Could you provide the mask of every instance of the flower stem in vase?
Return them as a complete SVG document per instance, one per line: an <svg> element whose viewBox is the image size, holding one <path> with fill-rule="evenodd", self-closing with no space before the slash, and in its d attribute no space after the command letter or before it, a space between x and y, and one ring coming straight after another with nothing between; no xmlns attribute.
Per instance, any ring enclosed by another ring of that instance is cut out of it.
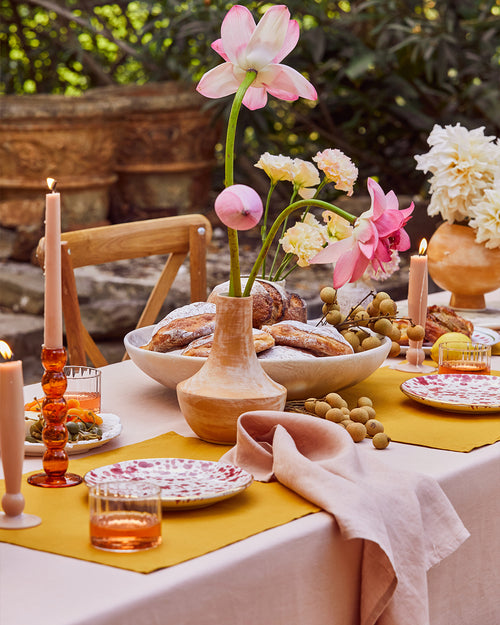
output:
<svg viewBox="0 0 500 625"><path fill-rule="evenodd" d="M65 448L68 438L66 423L67 404L64 398L67 382L64 367L67 357L66 348L51 348L43 347L41 359L44 370L42 378L42 386L45 396L42 405L42 416L45 422L42 433L42 439L46 449L43 458L43 464L44 472L33 475L28 478L28 482L32 485L51 488L57 488L78 485L83 481L81 476L67 472L68 458Z"/></svg>

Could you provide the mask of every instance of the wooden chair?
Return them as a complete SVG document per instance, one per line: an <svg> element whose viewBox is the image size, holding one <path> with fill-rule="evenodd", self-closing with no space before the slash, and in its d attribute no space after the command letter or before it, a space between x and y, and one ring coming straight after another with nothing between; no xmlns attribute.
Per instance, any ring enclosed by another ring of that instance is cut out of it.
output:
<svg viewBox="0 0 500 625"><path fill-rule="evenodd" d="M87 355L94 366L99 367L109 364L82 323L74 272L74 268L105 263L118 260L168 254L167 261L138 321L136 328L154 324L164 301L181 266L189 253L191 301L204 301L207 296L206 265L206 249L212 235L212 229L208 220L202 215L192 214L111 225L61 233L62 299L69 363L75 365L87 365ZM40 266L44 267L44 241L42 237L37 248L37 259Z"/></svg>

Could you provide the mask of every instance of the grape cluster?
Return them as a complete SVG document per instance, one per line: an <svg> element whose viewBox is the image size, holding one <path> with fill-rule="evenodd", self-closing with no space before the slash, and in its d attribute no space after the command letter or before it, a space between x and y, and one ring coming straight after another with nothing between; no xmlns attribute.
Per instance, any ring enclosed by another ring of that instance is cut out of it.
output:
<svg viewBox="0 0 500 625"><path fill-rule="evenodd" d="M323 302L322 312L324 322L336 327L352 347L355 353L372 349L381 345L381 340L378 335L390 337L392 343L389 357L396 357L400 352L401 331L396 323L397 315L397 306L393 299L385 292L379 292L375 294L371 302L365 307L360 304L352 308L347 315L342 314L337 299L337 291L332 287L324 287L320 292L320 297ZM415 334L423 332L423 327L412 325L410 332ZM375 334L367 332L365 328L372 330Z"/></svg>

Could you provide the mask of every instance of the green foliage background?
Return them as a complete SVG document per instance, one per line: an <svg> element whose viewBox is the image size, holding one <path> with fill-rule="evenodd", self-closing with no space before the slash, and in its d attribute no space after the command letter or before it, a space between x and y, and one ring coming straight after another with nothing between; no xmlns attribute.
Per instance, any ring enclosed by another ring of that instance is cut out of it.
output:
<svg viewBox="0 0 500 625"><path fill-rule="evenodd" d="M377 177L385 188L394 188L400 193L417 193L425 186L424 176L415 170L414 154L427 151L426 139L434 124L462 124L469 128L485 126L488 134L500 135L500 0L369 0L363 1L289 0L286 4L301 26L300 43L284 62L304 73L318 89L318 103L286 103L270 98L269 106L256 112L243 112L240 127L245 148L239 161L240 176L245 177L263 151L308 157L324 147L339 147L360 167L360 182L370 175ZM106 2L99 0L0 0L0 93L64 93L72 96L96 86L170 80L197 81L203 73L221 61L209 44L220 36L220 23L233 3L216 0L144 0ZM258 19L271 3L242 1ZM223 102L222 114L227 114L228 102Z"/></svg>

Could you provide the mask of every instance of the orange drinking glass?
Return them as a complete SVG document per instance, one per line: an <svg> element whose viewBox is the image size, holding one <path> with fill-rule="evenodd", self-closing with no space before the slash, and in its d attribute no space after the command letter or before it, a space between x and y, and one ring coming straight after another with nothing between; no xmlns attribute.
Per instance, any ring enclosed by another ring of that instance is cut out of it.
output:
<svg viewBox="0 0 500 625"><path fill-rule="evenodd" d="M154 548L161 544L161 521L162 517L161 498L161 490L158 485L142 481L125 481L121 480L91 485L89 489L90 535L91 544L98 549L109 551L130 552Z"/></svg>
<svg viewBox="0 0 500 625"><path fill-rule="evenodd" d="M101 371L95 368L86 366L64 366L64 372L66 376L67 384L66 390L64 394L66 401L73 399L78 400L80 407L87 410L91 410L97 414L101 412Z"/></svg>

